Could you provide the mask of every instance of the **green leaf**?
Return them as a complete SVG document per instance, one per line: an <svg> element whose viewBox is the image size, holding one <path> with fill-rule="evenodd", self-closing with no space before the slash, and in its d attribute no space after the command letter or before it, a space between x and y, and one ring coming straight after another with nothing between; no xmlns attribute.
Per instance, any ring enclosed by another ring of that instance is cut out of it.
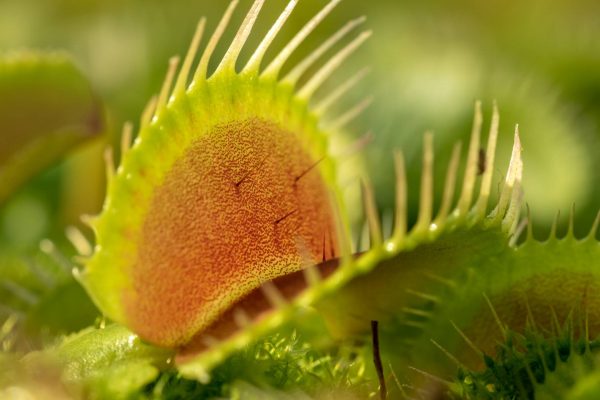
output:
<svg viewBox="0 0 600 400"><path fill-rule="evenodd" d="M34 251L22 253L14 251L4 246L0 246L0 325L5 316L15 316L18 320L14 334L17 338L13 350L35 349L44 343L66 334L76 332L92 324L98 316L98 312L80 285L73 278L70 264L61 264L46 254Z"/></svg>
<svg viewBox="0 0 600 400"><path fill-rule="evenodd" d="M53 351L59 360L65 365L64 376L67 381L73 381L82 380L103 370L123 362L134 363L144 360L151 362L162 363L166 361L169 351L145 344L137 336L122 326L116 325L111 325L104 328L90 328L69 337Z"/></svg>
<svg viewBox="0 0 600 400"><path fill-rule="evenodd" d="M93 92L87 80L73 63L69 57L61 53L20 52L0 58L0 202L4 201L10 194L29 178L56 161L76 145L101 133L104 126L104 117L100 101Z"/></svg>
<svg viewBox="0 0 600 400"><path fill-rule="evenodd" d="M314 338L327 336L327 331L322 319L316 312L306 314L302 320L302 327L292 322L280 327L275 334L264 337L232 356L212 371L212 380L205 384L186 378L174 370L168 370L150 387L151 399L170 400L185 398L211 399L215 398L248 399L310 399L367 398L372 389L374 377L369 367L371 354L370 348L362 345L347 343L343 346L323 346Z"/></svg>
<svg viewBox="0 0 600 400"><path fill-rule="evenodd" d="M166 367L170 352L144 343L134 334L119 325L110 325L105 327L95 328L89 328L79 333L70 336L55 347L41 352L28 354L24 360L29 369L37 366L44 365L45 360L57 361L61 368L61 381L66 384L70 391L81 391L86 394L84 398L93 398L128 399L133 395L140 392L142 388L157 378L160 370Z"/></svg>
<svg viewBox="0 0 600 400"><path fill-rule="evenodd" d="M29 353L20 360L11 353L0 353L0 368L8 367L9 374L0 374L0 399L17 394L28 395L32 398L75 398L98 399L129 399L140 393L143 388L157 378L161 369L166 367L169 352L143 343L127 329L117 325L110 325L105 327L91 328L65 338L55 346L42 351ZM49 392L64 393L58 397L47 397ZM43 375L45 380L38 379Z"/></svg>
<svg viewBox="0 0 600 400"><path fill-rule="evenodd" d="M125 360L121 361L107 367L94 371L88 378L87 383L93 390L89 397L95 399L129 399L141 390L145 386L158 377L159 369L151 363L149 359Z"/></svg>

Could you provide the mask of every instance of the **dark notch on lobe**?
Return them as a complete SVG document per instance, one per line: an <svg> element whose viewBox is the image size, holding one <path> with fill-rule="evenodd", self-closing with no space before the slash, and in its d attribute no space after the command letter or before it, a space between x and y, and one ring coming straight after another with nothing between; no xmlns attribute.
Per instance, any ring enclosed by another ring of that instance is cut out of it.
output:
<svg viewBox="0 0 600 400"><path fill-rule="evenodd" d="M254 168L252 168L248 171L246 173L240 180L234 183L234 185L237 189L244 182L246 181L251 174L252 173L262 167L268 157L268 155L262 159L262 161Z"/></svg>
<svg viewBox="0 0 600 400"><path fill-rule="evenodd" d="M297 176L295 178L294 182L295 184L303 177L309 172L312 170L325 159L325 156L322 157L312 164L310 166Z"/></svg>
<svg viewBox="0 0 600 400"><path fill-rule="evenodd" d="M329 236L330 254L331 258L336 258L336 250L334 238L334 234L331 231L331 226L329 226L328 233L329 231Z"/></svg>
<svg viewBox="0 0 600 400"><path fill-rule="evenodd" d="M331 258L336 258L335 249L334 237L331 232L330 228L323 232L323 236L322 259L322 263L326 262L326 261ZM327 256L327 245L329 244L329 253L329 258ZM327 241L327 237L329 237L329 241Z"/></svg>
<svg viewBox="0 0 600 400"><path fill-rule="evenodd" d="M322 261L323 263L327 260L326 255L326 237L327 231L325 231L323 235L323 239L322 256Z"/></svg>
<svg viewBox="0 0 600 400"><path fill-rule="evenodd" d="M287 213L286 214L275 221L274 222L275 225L277 225L289 217L299 211L297 210L299 209L295 209Z"/></svg>

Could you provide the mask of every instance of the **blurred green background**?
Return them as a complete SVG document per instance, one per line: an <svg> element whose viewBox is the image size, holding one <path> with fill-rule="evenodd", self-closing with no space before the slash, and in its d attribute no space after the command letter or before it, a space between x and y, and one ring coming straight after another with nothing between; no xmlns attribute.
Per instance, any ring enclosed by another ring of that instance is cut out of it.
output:
<svg viewBox="0 0 600 400"><path fill-rule="evenodd" d="M588 229L600 202L600 2L591 0L521 1L430 0L386 1L345 0L292 58L297 61L349 19L365 14L374 36L327 85L333 88L361 67L370 65L371 71L355 94L374 95L375 101L365 113L351 124L348 134L356 138L370 130L376 139L363 151L369 176L374 183L382 212L392 210L394 185L391 149L397 147L405 150L410 176L412 211L416 203L422 134L426 129L435 131L437 177L442 178L453 142L462 139L465 152L476 99L483 100L485 130L489 123L494 99L501 113L500 160L507 160L515 125L519 124L524 147L526 201L530 204L535 223L544 233L558 209L566 213L574 201L580 233ZM213 30L228 2L213 0L128 0L0 0L0 52L22 49L65 50L70 53L105 106L107 119L106 133L80 147L53 168L32 180L0 207L0 242L5 266L37 251L40 240L50 236L68 257L72 252L64 243L64 227L78 223L79 214L99 212L102 203L104 184L102 150L108 142L116 143L123 122L130 120L136 124L148 98L160 89L170 55L185 53L200 15L208 17L208 32ZM268 58L327 1L323 0L302 0L296 11L268 53ZM285 0L268 0L244 54L255 45L285 5ZM232 26L239 22L250 5L250 0L242 0ZM361 98L355 96L337 107L341 112ZM217 53L223 54L229 41L223 40ZM441 178L435 186L441 192ZM505 169L501 161L498 174Z"/></svg>

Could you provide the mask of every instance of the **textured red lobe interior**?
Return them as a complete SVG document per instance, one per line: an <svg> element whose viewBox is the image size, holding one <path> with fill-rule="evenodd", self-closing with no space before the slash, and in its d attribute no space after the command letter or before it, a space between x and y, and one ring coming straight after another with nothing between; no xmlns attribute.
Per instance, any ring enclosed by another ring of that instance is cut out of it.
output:
<svg viewBox="0 0 600 400"><path fill-rule="evenodd" d="M176 363L183 364L192 360L199 354L208 349L210 344L205 341L206 336L218 341L226 340L242 328L236 321L235 313L241 310L250 321L256 321L267 315L272 311L273 307L260 289L255 289L240 299L220 316L216 321L178 350L176 356ZM286 300L292 300L310 287L304 275L304 271L296 271L274 279L272 283ZM322 278L326 278L336 271L339 265L340 259L332 258L315 266Z"/></svg>
<svg viewBox="0 0 600 400"><path fill-rule="evenodd" d="M124 293L127 317L130 325L142 338L159 345L174 346L183 344L199 331L207 327L232 304L267 280L299 270L304 256L320 261L324 254L336 254L331 206L327 189L319 169L319 162L306 151L297 135L263 120L254 119L216 127L208 134L196 140L165 176L163 184L155 190L142 229L138 245L138 257L131 271L133 289Z"/></svg>

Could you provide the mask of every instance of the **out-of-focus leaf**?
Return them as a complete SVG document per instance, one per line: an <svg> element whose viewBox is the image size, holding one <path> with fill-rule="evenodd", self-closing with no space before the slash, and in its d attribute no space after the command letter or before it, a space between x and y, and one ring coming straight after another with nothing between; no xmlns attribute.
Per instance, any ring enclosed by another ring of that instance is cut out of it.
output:
<svg viewBox="0 0 600 400"><path fill-rule="evenodd" d="M104 125L103 112L99 101L92 91L87 80L66 55L58 53L51 54L31 52L23 52L0 58L0 203L4 200L23 182L55 161L79 143L95 136L103 130Z"/></svg>
<svg viewBox="0 0 600 400"><path fill-rule="evenodd" d="M160 370L166 368L171 351L142 343L138 337L123 327L116 325L109 325L101 328L89 328L67 337L54 347L38 352L30 353L22 359L26 371L35 371L43 368L48 369L53 365L60 375L59 381L78 398L99 399L129 399L158 377Z"/></svg>
<svg viewBox="0 0 600 400"><path fill-rule="evenodd" d="M28 335L32 336L42 327L46 333L50 335L62 332L72 332L81 329L92 322L97 311L78 282L74 281L67 281L49 290L29 312L25 328ZM69 313L64 311L69 309Z"/></svg>
<svg viewBox="0 0 600 400"><path fill-rule="evenodd" d="M124 360L108 367L97 370L88 377L87 382L90 391L89 398L94 399L107 399L124 400L134 398L136 394L141 397L139 393L142 388L157 378L159 374L159 369L151 363L152 359L144 359Z"/></svg>
<svg viewBox="0 0 600 400"><path fill-rule="evenodd" d="M65 366L64 373L67 381L75 381L84 379L98 371L124 361L132 362L136 360L152 360L158 363L164 362L170 354L169 350L162 349L143 343L138 336L121 326L117 325L110 325L103 328L90 328L69 337L52 351Z"/></svg>
<svg viewBox="0 0 600 400"><path fill-rule="evenodd" d="M56 337L78 331L91 324L98 317L98 312L81 286L73 278L68 264L62 265L41 252L33 252L26 254L16 252L6 247L0 246L0 327L5 316L15 316L18 322L14 330L14 350L21 351L39 348L44 342L54 341Z"/></svg>

